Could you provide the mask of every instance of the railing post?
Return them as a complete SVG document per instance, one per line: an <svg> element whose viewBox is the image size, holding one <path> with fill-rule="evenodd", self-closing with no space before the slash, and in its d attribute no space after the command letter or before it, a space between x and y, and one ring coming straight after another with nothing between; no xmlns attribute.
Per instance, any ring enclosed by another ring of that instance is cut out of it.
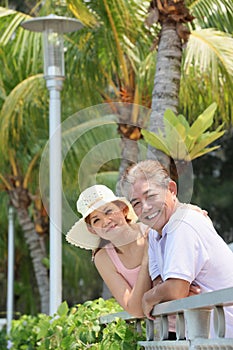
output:
<svg viewBox="0 0 233 350"><path fill-rule="evenodd" d="M222 338L225 336L225 317L224 313L223 306L215 306L214 309L214 330L217 337Z"/></svg>
<svg viewBox="0 0 233 350"><path fill-rule="evenodd" d="M149 319L146 319L146 337L147 341L153 341L154 339L154 321Z"/></svg>
<svg viewBox="0 0 233 350"><path fill-rule="evenodd" d="M196 338L209 338L210 328L210 318L211 310L209 309L191 309L189 310L185 310L184 313L185 323L186 335L186 339L190 340L194 340Z"/></svg>
<svg viewBox="0 0 233 350"><path fill-rule="evenodd" d="M176 332L177 340L184 340L185 338L185 324L184 313L178 313L176 316Z"/></svg>

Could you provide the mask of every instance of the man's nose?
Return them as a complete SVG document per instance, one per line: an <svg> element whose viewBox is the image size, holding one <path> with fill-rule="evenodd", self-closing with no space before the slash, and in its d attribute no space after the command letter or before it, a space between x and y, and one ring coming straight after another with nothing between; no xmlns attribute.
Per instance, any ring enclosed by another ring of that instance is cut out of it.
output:
<svg viewBox="0 0 233 350"><path fill-rule="evenodd" d="M152 207L153 206L149 203L148 202L147 200L143 200L142 203L142 211L146 212L147 211L151 209Z"/></svg>

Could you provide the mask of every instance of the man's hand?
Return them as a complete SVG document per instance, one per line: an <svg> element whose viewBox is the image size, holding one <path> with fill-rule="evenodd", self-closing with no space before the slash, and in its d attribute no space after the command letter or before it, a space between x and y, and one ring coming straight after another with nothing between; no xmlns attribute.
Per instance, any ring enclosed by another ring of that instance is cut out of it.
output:
<svg viewBox="0 0 233 350"><path fill-rule="evenodd" d="M193 295L199 294L201 291L199 286L195 285L190 285L189 282L181 279L169 279L163 282L159 276L154 282L153 280L154 287L145 293L142 299L142 308L145 315L149 319L153 320L155 319L151 314L154 306L161 302L173 300L183 298Z"/></svg>

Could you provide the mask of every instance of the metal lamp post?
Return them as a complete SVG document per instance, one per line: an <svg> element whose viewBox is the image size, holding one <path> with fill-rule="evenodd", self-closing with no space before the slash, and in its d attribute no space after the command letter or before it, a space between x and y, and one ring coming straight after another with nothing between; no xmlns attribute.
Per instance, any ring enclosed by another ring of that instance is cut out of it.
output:
<svg viewBox="0 0 233 350"><path fill-rule="evenodd" d="M9 206L8 217L8 263L7 284L7 334L11 333L10 332L12 319L13 319L13 315L14 301L13 303L14 297L14 212L13 207Z"/></svg>
<svg viewBox="0 0 233 350"><path fill-rule="evenodd" d="M30 31L37 32L43 32L44 56L44 77L46 81L46 85L50 94L49 117L49 174L49 178L50 188L49 192L50 198L49 210L50 222L50 315L53 315L62 301L62 210L62 174L61 151L61 109L60 92L63 86L63 82L65 78L64 59L63 33L78 31L82 26L81 22L75 19L58 16L52 14L45 17L40 17L29 20L22 23L22 27Z"/></svg>

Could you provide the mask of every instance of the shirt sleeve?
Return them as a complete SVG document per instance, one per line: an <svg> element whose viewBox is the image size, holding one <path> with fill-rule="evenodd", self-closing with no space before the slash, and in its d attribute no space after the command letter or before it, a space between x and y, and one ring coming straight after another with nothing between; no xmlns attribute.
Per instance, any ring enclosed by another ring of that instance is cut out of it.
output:
<svg viewBox="0 0 233 350"><path fill-rule="evenodd" d="M204 266L208 260L208 255L206 250L200 238L200 234L197 234L195 227L190 224L186 222L180 222L176 224L174 230L170 232L167 236L166 246L165 251L163 271L163 279L165 280L169 278L180 278L192 283L201 270L205 267Z"/></svg>
<svg viewBox="0 0 233 350"><path fill-rule="evenodd" d="M157 277L160 275L158 264L158 260L157 259L158 255L157 250L157 241L156 236L157 238L157 232L151 229L149 232L149 245L148 249L149 259L149 273L152 280L152 281Z"/></svg>

